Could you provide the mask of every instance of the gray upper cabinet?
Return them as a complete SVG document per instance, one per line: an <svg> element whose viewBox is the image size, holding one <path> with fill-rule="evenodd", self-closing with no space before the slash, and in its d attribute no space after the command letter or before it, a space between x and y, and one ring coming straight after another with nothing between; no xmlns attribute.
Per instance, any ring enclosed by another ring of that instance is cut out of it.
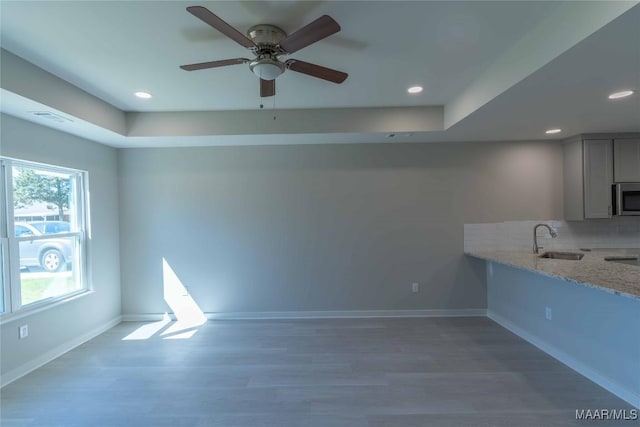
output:
<svg viewBox="0 0 640 427"><path fill-rule="evenodd" d="M612 213L612 194L611 187L613 183L613 143L611 139L584 139L579 138L568 142L563 146L564 188L564 208L566 220L576 220L610 218Z"/></svg>
<svg viewBox="0 0 640 427"><path fill-rule="evenodd" d="M583 151L584 163L583 167L584 181L584 219L610 218L612 214L612 194L611 187L613 183L613 175L612 140L583 140Z"/></svg>
<svg viewBox="0 0 640 427"><path fill-rule="evenodd" d="M640 139L615 139L613 143L614 153L614 178L615 182L640 182Z"/></svg>

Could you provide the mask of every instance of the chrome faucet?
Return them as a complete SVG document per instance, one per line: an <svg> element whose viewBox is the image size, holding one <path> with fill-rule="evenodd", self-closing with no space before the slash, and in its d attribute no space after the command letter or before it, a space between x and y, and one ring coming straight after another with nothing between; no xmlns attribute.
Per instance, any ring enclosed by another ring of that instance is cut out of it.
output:
<svg viewBox="0 0 640 427"><path fill-rule="evenodd" d="M537 241L537 229L542 226L547 228L552 238L556 238L557 237L557 233L548 225L543 223L541 223L534 226L533 233L533 253L538 254L539 252L539 247Z"/></svg>

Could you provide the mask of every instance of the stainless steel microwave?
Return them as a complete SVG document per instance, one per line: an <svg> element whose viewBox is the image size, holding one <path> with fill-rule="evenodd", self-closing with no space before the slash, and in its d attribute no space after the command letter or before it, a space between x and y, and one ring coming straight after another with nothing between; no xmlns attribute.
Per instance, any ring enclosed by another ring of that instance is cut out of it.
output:
<svg viewBox="0 0 640 427"><path fill-rule="evenodd" d="M640 215L640 183L619 183L613 185L613 200L614 214L619 215Z"/></svg>

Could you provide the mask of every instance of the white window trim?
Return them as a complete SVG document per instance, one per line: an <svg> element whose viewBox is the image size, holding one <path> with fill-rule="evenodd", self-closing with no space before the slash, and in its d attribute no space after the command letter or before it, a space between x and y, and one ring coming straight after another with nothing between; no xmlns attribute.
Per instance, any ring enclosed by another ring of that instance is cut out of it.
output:
<svg viewBox="0 0 640 427"><path fill-rule="evenodd" d="M0 317L2 316L10 310L10 295L9 286L10 282L9 273L9 265L6 261L8 257L9 246L6 232L8 229L6 222L7 222L7 217L5 213L0 212L0 261L2 269L2 275L0 278L0 282L2 299L0 307ZM0 161L0 211L6 203L5 184L5 163Z"/></svg>
<svg viewBox="0 0 640 427"><path fill-rule="evenodd" d="M41 312L45 311L74 300L93 294L93 290L80 290L70 294L65 294L63 298L60 298L41 300L42 302L46 301L46 304L40 304L40 301L22 307L19 311L3 313L0 317L0 326L7 324L12 322L32 315Z"/></svg>
<svg viewBox="0 0 640 427"><path fill-rule="evenodd" d="M5 260L7 257L9 245L8 244L8 239L4 237L0 237L0 260L2 275L0 278L0 284L2 288L0 291L2 298L0 308L0 317L7 314L7 310L10 306L9 301L10 301L9 280L9 265Z"/></svg>
<svg viewBox="0 0 640 427"><path fill-rule="evenodd" d="M0 311L0 325L34 313L42 311L68 301L74 300L83 295L93 293L92 285L89 279L89 238L90 223L88 203L88 172L68 167L51 165L5 157L0 157L1 168L0 173L0 196L5 203L0 229L0 237L2 241L3 254L0 260L3 264L3 281L4 311ZM13 189L6 191L8 183L13 183L12 174L12 166L21 166L54 172L63 171L76 174L81 178L74 181L75 201L77 214L75 220L80 231L56 234L56 237L73 237L77 239L79 252L78 257L79 262L74 266L73 275L78 278L81 288L58 296L46 298L24 305L21 302L21 287L18 246L20 240L37 240L51 238L51 236L17 237L10 231L14 230L13 197Z"/></svg>

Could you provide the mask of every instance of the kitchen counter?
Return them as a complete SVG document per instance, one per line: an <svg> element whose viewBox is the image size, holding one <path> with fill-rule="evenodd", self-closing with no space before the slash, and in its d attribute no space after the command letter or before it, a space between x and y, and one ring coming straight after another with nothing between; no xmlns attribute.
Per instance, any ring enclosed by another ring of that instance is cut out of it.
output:
<svg viewBox="0 0 640 427"><path fill-rule="evenodd" d="M633 298L640 300L640 266L622 264L605 260L605 257L623 256L628 251L604 250L585 252L578 250L566 250L570 252L577 252L585 255L581 260L565 260L540 258L537 254L522 252L476 251L465 252L469 256L510 266L575 283L579 285L597 288L607 292Z"/></svg>
<svg viewBox="0 0 640 427"><path fill-rule="evenodd" d="M638 339L640 324L640 266L621 264L605 261L605 257L632 255L628 252L607 250L603 251L580 252L585 256L577 261L540 258L531 252L518 252L468 251L468 255L486 260L487 316L494 321L633 405L640 409L640 346Z"/></svg>

